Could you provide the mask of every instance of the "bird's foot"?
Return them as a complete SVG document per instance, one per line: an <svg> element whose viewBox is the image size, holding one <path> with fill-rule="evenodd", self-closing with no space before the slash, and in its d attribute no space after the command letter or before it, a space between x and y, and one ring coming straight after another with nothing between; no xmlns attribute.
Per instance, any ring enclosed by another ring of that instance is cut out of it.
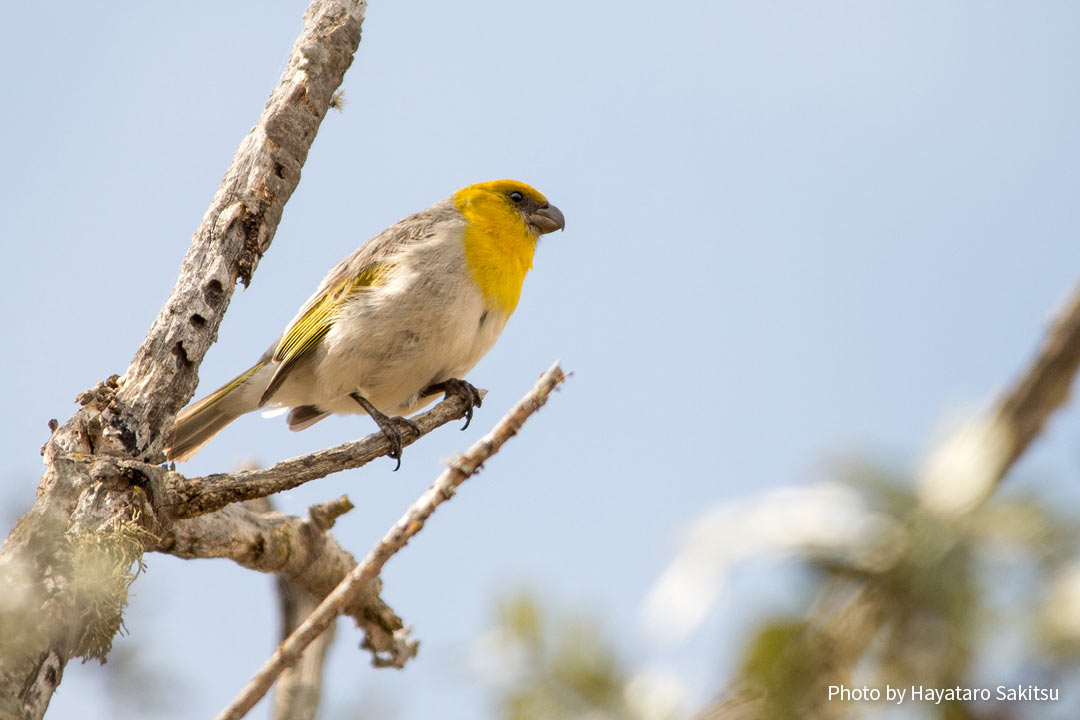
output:
<svg viewBox="0 0 1080 720"><path fill-rule="evenodd" d="M473 409L481 407L482 399L480 391L470 383L460 379L453 378L430 385L420 394L424 396L442 392L446 398L452 395L460 397L468 403L465 413L466 424L460 429L464 431L469 425L473 416Z"/></svg>
<svg viewBox="0 0 1080 720"><path fill-rule="evenodd" d="M378 425L380 430L390 443L392 449L388 457L397 461L393 471L397 471L400 467L403 449L401 431L398 425L403 425L413 431L418 437L421 433L420 428L413 422L405 417L397 416L388 416L377 409L365 398L358 393L354 392L349 396L356 401Z"/></svg>

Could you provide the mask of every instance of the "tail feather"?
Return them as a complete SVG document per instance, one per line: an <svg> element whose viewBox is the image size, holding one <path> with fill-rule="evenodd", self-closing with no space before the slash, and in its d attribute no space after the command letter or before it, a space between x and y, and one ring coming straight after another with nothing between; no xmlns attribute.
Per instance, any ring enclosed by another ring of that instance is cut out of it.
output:
<svg viewBox="0 0 1080 720"><path fill-rule="evenodd" d="M231 402L227 401L236 389L262 368L264 363L260 362L255 365L208 396L181 411L166 437L164 453L169 460L184 461L195 455L209 440L234 419L255 408L243 407L242 403Z"/></svg>
<svg viewBox="0 0 1080 720"><path fill-rule="evenodd" d="M288 427L290 431L297 432L305 429L327 417L330 413L323 411L316 407L311 405L303 405L291 409L287 418Z"/></svg>

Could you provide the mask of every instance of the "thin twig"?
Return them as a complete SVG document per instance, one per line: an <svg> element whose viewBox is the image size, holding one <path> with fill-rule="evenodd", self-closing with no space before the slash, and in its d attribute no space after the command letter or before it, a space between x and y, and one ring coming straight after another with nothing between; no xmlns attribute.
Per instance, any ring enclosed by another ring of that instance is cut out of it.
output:
<svg viewBox="0 0 1080 720"><path fill-rule="evenodd" d="M540 376L536 384L490 431L463 454L453 459L432 486L415 502L367 556L295 631L283 642L232 702L217 716L215 720L239 720L258 702L285 668L297 661L304 649L338 616L354 594L361 591L378 576L386 562L419 531L438 506L453 496L457 487L467 479L508 440L515 435L530 416L546 403L549 395L566 377L557 363Z"/></svg>

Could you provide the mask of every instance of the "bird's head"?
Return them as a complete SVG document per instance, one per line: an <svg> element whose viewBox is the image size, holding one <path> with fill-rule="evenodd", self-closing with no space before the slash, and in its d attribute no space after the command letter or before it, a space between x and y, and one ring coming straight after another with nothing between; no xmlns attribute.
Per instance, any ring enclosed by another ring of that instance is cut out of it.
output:
<svg viewBox="0 0 1080 720"><path fill-rule="evenodd" d="M537 236L565 228L565 218L558 208L550 204L544 195L529 185L513 180L505 179L474 184L460 190L452 196L459 209L468 217L483 217L490 222L522 222L533 235Z"/></svg>

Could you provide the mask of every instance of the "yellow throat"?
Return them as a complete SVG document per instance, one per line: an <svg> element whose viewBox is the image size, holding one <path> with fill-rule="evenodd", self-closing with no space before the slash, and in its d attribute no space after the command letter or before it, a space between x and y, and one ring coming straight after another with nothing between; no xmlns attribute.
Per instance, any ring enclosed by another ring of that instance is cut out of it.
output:
<svg viewBox="0 0 1080 720"><path fill-rule="evenodd" d="M529 228L520 212L505 197L514 190L531 195L543 203L547 202L543 195L529 186L512 180L499 180L467 186L452 195L456 206L467 222L464 237L465 259L474 281L489 304L508 315L514 311L519 300L525 276L532 266L537 237Z"/></svg>

